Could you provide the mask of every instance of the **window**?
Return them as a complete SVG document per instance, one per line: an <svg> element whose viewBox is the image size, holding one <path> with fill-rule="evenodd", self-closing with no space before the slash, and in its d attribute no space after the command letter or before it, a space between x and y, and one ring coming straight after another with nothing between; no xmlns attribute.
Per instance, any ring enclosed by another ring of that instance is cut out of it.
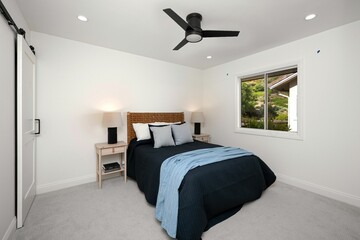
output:
<svg viewBox="0 0 360 240"><path fill-rule="evenodd" d="M236 125L237 132L265 135L272 136L295 138L300 138L298 118L299 120L298 87L299 83L298 70L298 65L279 69L266 71L258 73L245 75L237 77L237 84L236 88L237 94L237 106L238 114L236 114L237 126Z"/></svg>

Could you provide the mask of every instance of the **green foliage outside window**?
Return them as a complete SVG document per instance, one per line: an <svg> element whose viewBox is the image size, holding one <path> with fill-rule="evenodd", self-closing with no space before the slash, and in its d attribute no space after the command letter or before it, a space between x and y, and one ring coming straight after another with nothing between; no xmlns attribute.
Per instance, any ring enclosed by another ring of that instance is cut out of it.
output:
<svg viewBox="0 0 360 240"><path fill-rule="evenodd" d="M242 127L260 129L264 129L264 85L264 79L256 79L258 80L245 81L241 83L241 121ZM270 130L289 131L288 120L288 102L287 98L279 95L279 91L273 90L268 90L268 106L267 110L268 118L268 129Z"/></svg>

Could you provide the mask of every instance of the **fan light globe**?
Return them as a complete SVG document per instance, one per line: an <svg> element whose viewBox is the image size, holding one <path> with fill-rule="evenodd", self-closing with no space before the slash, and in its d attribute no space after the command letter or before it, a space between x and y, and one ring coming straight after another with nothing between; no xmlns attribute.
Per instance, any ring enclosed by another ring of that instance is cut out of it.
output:
<svg viewBox="0 0 360 240"><path fill-rule="evenodd" d="M190 34L186 36L186 40L189 42L195 43L200 41L202 39L201 35L194 33L192 34Z"/></svg>

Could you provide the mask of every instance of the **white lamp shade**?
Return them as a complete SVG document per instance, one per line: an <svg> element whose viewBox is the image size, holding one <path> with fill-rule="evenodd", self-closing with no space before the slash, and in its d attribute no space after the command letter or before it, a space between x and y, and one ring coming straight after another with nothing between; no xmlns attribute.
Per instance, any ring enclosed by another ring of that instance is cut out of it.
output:
<svg viewBox="0 0 360 240"><path fill-rule="evenodd" d="M120 127L122 123L120 112L104 112L103 117L103 125L106 127Z"/></svg>
<svg viewBox="0 0 360 240"><path fill-rule="evenodd" d="M191 117L191 122L194 123L203 123L205 120L204 116L202 112L192 112Z"/></svg>

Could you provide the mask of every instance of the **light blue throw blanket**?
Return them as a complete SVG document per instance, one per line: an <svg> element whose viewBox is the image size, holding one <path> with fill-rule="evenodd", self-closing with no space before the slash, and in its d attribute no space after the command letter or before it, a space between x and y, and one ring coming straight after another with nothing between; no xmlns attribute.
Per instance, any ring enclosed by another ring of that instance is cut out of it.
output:
<svg viewBox="0 0 360 240"><path fill-rule="evenodd" d="M156 206L156 218L161 221L161 225L171 237L175 238L177 229L178 207L179 194L178 190L183 179L188 171L196 167L221 161L235 158L248 155L252 155L252 153L239 148L227 147L216 147L214 148L210 148L195 150L178 154L168 158L162 163L160 173L160 180L159 189Z"/></svg>

